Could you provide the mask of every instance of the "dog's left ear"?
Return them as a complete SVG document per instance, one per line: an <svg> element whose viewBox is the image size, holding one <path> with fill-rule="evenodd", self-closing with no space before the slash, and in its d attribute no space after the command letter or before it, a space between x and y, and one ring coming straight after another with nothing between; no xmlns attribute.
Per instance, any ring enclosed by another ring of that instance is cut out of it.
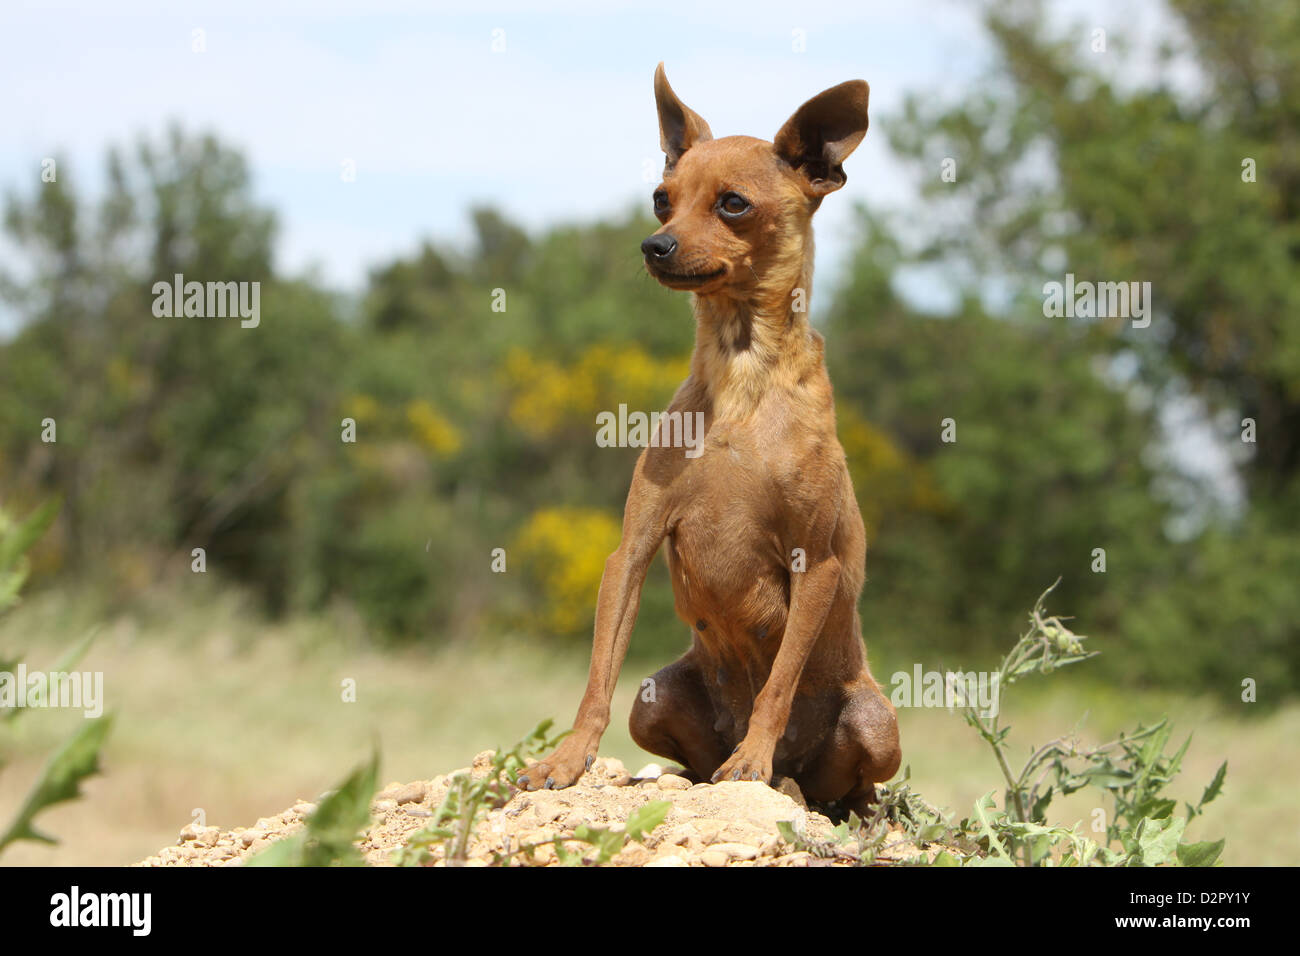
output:
<svg viewBox="0 0 1300 956"><path fill-rule="evenodd" d="M841 165L865 137L868 126L869 85L863 80L852 80L828 89L804 103L783 126L774 139L777 154L794 168L805 181L805 191L811 196L819 198L842 187L847 178Z"/></svg>

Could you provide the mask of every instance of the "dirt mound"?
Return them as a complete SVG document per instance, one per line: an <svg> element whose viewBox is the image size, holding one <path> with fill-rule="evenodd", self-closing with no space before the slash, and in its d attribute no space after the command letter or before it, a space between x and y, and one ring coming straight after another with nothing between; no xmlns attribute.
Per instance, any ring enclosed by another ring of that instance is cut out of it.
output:
<svg viewBox="0 0 1300 956"><path fill-rule="evenodd" d="M834 825L826 816L809 809L793 780L779 779L775 788L756 782L697 784L652 765L633 776L618 759L600 758L575 786L562 790L515 793L505 805L487 812L470 842L468 866L487 866L495 853L570 835L581 825L619 830L632 812L651 800L667 800L673 805L662 823L641 842L629 842L610 862L617 866L799 866L847 864L850 860L812 853L784 841L776 824L789 820L805 845L818 846L827 843ZM389 785L372 802L372 824L357 844L369 865L388 866L411 834L425 826L448 790L448 780L460 771L480 777L488 772L493 754L489 751L477 756L473 767L427 781ZM181 831L178 843L139 863L143 866L236 866L273 842L296 833L316 805L301 800L278 816L260 820L251 828L187 827ZM915 854L918 849L893 832L878 860L883 863ZM552 846L537 849L534 866L558 863ZM576 843L567 845L590 858L595 849ZM441 850L434 850L434 866L442 866Z"/></svg>

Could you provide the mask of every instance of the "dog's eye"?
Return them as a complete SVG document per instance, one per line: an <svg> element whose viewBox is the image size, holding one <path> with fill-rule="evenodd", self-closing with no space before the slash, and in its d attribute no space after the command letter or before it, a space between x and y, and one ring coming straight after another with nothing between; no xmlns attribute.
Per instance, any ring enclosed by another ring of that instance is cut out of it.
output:
<svg viewBox="0 0 1300 956"><path fill-rule="evenodd" d="M666 192L660 191L656 191L653 196L654 210L656 214L662 214L666 213L670 210L671 206Z"/></svg>
<svg viewBox="0 0 1300 956"><path fill-rule="evenodd" d="M734 218L742 215L749 211L751 205L745 198L734 192L726 192L719 198L718 208L723 215Z"/></svg>

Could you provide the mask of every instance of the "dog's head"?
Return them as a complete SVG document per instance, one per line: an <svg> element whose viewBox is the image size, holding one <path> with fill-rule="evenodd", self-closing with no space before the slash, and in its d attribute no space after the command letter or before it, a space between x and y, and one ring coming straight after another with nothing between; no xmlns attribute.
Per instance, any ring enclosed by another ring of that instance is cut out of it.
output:
<svg viewBox="0 0 1300 956"><path fill-rule="evenodd" d="M803 104L780 129L772 142L741 135L714 140L707 123L675 95L660 63L654 81L662 147L666 157L664 178L653 194L655 214L663 226L641 244L648 271L666 287L703 294L724 293L744 295L774 269L799 273L810 219L825 195L842 187L847 180L842 165L867 132L869 87L865 81L853 80L828 89Z"/></svg>

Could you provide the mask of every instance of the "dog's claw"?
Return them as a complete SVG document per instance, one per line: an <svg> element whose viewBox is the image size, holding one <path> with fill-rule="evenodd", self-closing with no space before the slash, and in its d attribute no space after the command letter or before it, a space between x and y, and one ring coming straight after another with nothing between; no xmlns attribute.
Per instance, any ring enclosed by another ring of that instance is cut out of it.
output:
<svg viewBox="0 0 1300 956"><path fill-rule="evenodd" d="M735 781L739 780L741 776L741 770L738 769L732 772L732 780Z"/></svg>
<svg viewBox="0 0 1300 956"><path fill-rule="evenodd" d="M756 770L751 773L750 779L756 781L760 780L761 776L759 771Z"/></svg>
<svg viewBox="0 0 1300 956"><path fill-rule="evenodd" d="M516 782L516 786L520 789L525 789L526 791L529 781L528 776L519 776Z"/></svg>
<svg viewBox="0 0 1300 956"><path fill-rule="evenodd" d="M552 777L548 777L545 783L545 788L549 790L554 789L555 785L554 778Z"/></svg>
<svg viewBox="0 0 1300 956"><path fill-rule="evenodd" d="M594 763L595 755L591 754L586 757L585 766L584 770L589 771Z"/></svg>

